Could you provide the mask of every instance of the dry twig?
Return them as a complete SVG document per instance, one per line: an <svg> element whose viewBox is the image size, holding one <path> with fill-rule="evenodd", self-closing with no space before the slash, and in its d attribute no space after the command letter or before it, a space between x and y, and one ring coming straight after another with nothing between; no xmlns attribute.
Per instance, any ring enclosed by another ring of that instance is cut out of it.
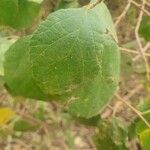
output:
<svg viewBox="0 0 150 150"><path fill-rule="evenodd" d="M142 115L141 112L140 112L126 101L126 100L122 98L117 94L115 94L116 98L119 100L120 100L125 104L136 114L137 114L137 115L145 124L149 129L150 127L150 125L147 121Z"/></svg>
<svg viewBox="0 0 150 150"><path fill-rule="evenodd" d="M146 9L141 7L141 5L134 1L132 1L132 5L133 4L138 8L142 10L146 15L150 16L150 12L146 10ZM147 3L146 2L146 4L147 4Z"/></svg>
<svg viewBox="0 0 150 150"><path fill-rule="evenodd" d="M134 54L139 54L139 52L135 50L122 47L120 47L118 48L122 51L128 52ZM150 57L150 54L148 53L144 53L144 55Z"/></svg>
<svg viewBox="0 0 150 150"><path fill-rule="evenodd" d="M148 62L146 56L145 56L143 47L140 39L139 35L138 31L139 33L139 30L141 23L143 15L143 11L141 10L138 18L137 23L135 30L135 35L139 48L140 55L141 55L145 63L146 72L147 78L149 81L150 79L150 74L149 76L150 71ZM140 7L144 9L145 7L146 2L147 1L143 0L142 7Z"/></svg>
<svg viewBox="0 0 150 150"><path fill-rule="evenodd" d="M95 3L91 4L90 3L88 8L91 9L93 8L101 2L105 0L97 0Z"/></svg>
<svg viewBox="0 0 150 150"><path fill-rule="evenodd" d="M147 54L145 53L150 47L150 43L147 43L145 47L143 49L145 55ZM138 55L133 58L133 62L134 61L138 60L141 56L139 53Z"/></svg>
<svg viewBox="0 0 150 150"><path fill-rule="evenodd" d="M129 100L127 99L129 99L141 90L143 87L144 86L140 85L138 86L137 84L136 88L132 89L129 94L126 95L123 99ZM123 102L119 101L115 104L113 111L113 116L115 116L115 115L118 111L118 107L119 109L122 103Z"/></svg>
<svg viewBox="0 0 150 150"><path fill-rule="evenodd" d="M125 16L129 9L131 5L132 0L128 0L128 2L126 6L123 11L119 17L117 17L115 24L116 27L120 22L124 16Z"/></svg>

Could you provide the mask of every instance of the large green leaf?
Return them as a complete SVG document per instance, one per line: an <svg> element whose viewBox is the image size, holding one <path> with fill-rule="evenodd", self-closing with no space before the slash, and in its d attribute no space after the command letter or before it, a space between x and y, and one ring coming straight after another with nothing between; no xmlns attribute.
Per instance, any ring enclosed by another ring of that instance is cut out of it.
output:
<svg viewBox="0 0 150 150"><path fill-rule="evenodd" d="M10 22L12 19L13 18L16 16L18 7L18 0L0 0L0 25L6 25L10 24Z"/></svg>
<svg viewBox="0 0 150 150"><path fill-rule="evenodd" d="M119 65L120 65L118 48L115 40L116 36L111 17L108 10L105 5L102 3L92 9L86 8L82 8L62 10L56 12L50 15L46 21L42 23L34 34L30 37L26 37L19 40L7 51L5 62L5 75L6 85L8 89L13 95L17 95L44 100L45 99L66 101L66 103L69 107L70 112L77 116L89 118L99 113L109 101L109 100L115 91L118 83L119 73Z"/></svg>
<svg viewBox="0 0 150 150"><path fill-rule="evenodd" d="M69 107L70 112L78 116L85 117L89 118L99 113L109 101L111 97L115 91L118 84L119 72L120 61L119 60L119 53L117 45L115 39L116 39L116 35L111 17L109 12L104 3L101 3L92 9L86 8L87 7L62 10L53 13L49 16L45 22L41 23L37 30L33 35L30 42L30 58L32 69L33 77L35 81L40 88L45 94L54 95L60 95L60 99L66 97L67 103Z"/></svg>

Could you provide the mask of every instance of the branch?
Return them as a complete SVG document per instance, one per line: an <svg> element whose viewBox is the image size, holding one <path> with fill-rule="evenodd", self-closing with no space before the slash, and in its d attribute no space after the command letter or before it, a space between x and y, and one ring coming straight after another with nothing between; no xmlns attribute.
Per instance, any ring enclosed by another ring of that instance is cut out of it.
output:
<svg viewBox="0 0 150 150"><path fill-rule="evenodd" d="M147 43L143 49L145 55L147 54L145 53L150 47L150 42L148 43ZM141 55L139 53L137 56L136 55L134 59L133 57L133 61L135 61L139 59Z"/></svg>
<svg viewBox="0 0 150 150"><path fill-rule="evenodd" d="M127 102L126 101L126 100L122 98L117 94L114 95L116 96L118 100L120 100L125 104L136 114L137 114L137 115L145 124L149 129L150 127L150 125L146 119L142 116L141 112L140 112L135 108Z"/></svg>
<svg viewBox="0 0 150 150"><path fill-rule="evenodd" d="M147 79L150 80L150 74L149 76L150 71L148 62L146 57L144 53L144 48L143 50L142 44L140 40L139 33L138 35L139 30L143 15L143 11L141 9L138 19L137 24L135 30L135 35L139 48L140 55L141 55L145 63L146 73L147 75ZM144 9L145 7L146 2L147 1L143 0L142 7L140 8Z"/></svg>
<svg viewBox="0 0 150 150"><path fill-rule="evenodd" d="M150 16L150 12L146 10L146 9L141 7L141 5L134 1L132 1L132 5L133 4L140 9L146 14L149 16Z"/></svg>
<svg viewBox="0 0 150 150"><path fill-rule="evenodd" d="M123 99L129 100L127 99L129 99L141 90L143 87L144 86L140 85L138 87L138 85L130 91L130 94L129 92L126 96L125 95ZM115 105L113 111L113 116L115 116L118 111L119 107L120 109L121 107L122 102L120 101L118 101Z"/></svg>
<svg viewBox="0 0 150 150"><path fill-rule="evenodd" d="M132 0L128 0L128 2L126 6L120 16L118 16L116 22L115 21L115 26L117 26L120 22L124 16L125 16L129 9L131 5Z"/></svg>
<svg viewBox="0 0 150 150"><path fill-rule="evenodd" d="M122 47L119 47L120 50L123 51L135 54L139 54L139 52L135 50ZM150 54L148 53L144 53L144 55L150 57Z"/></svg>
<svg viewBox="0 0 150 150"><path fill-rule="evenodd" d="M97 5L103 1L105 0L97 0L95 3L91 4L90 3L88 8L91 9L95 7Z"/></svg>

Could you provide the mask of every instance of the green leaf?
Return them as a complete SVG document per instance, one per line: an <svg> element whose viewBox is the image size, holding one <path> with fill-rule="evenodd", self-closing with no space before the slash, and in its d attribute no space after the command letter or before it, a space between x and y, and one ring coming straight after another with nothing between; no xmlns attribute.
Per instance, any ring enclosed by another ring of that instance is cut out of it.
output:
<svg viewBox="0 0 150 150"><path fill-rule="evenodd" d="M142 150L149 150L150 148L150 129L147 129L143 131L140 135L141 136L139 136L142 147Z"/></svg>
<svg viewBox="0 0 150 150"><path fill-rule="evenodd" d="M100 123L98 132L94 137L93 139L97 149L100 150L106 150L104 149L111 150L128 150L126 143L127 141L127 132L125 126L123 126L121 122L115 118L110 121L104 121Z"/></svg>
<svg viewBox="0 0 150 150"><path fill-rule="evenodd" d="M139 32L142 37L147 41L150 41L150 16L147 16L143 17L140 27Z"/></svg>
<svg viewBox="0 0 150 150"><path fill-rule="evenodd" d="M143 146L142 150L149 150L150 146L149 144L150 138L150 130L143 120L140 119L142 118L137 118L130 124L129 129L129 133L130 133L129 135L131 139L135 139L135 138L139 137L139 141L140 141L142 148ZM138 108L141 113L147 122L150 124L150 113L149 109L150 105L149 100L147 100L145 101L138 106Z"/></svg>
<svg viewBox="0 0 150 150"><path fill-rule="evenodd" d="M15 18L11 19L10 27L11 25L14 28L22 28L27 27L31 25L35 18L38 14L40 9L40 5L41 4L37 3L31 1L25 0L19 0L18 7L17 16L16 14Z"/></svg>
<svg viewBox="0 0 150 150"><path fill-rule="evenodd" d="M140 118L138 118L134 121L136 128L136 134L138 135L145 131L145 129L146 131L148 127L147 126ZM143 103L139 104L138 109L141 113L149 111L150 107L150 100L145 100ZM146 113L144 114L143 115L143 116L150 125L150 113Z"/></svg>
<svg viewBox="0 0 150 150"><path fill-rule="evenodd" d="M10 24L10 21L15 18L16 14L17 14L18 4L18 0L0 0L0 25L6 25Z"/></svg>
<svg viewBox="0 0 150 150"><path fill-rule="evenodd" d="M40 8L41 5L38 3L26 0L0 0L0 25L5 25L10 26L14 28L20 29L21 28L29 27L32 23L37 15L38 15Z"/></svg>
<svg viewBox="0 0 150 150"><path fill-rule="evenodd" d="M138 135L144 131L144 130L148 128L146 124L139 118L138 117L135 121L136 129L136 134ZM143 117L148 121L146 122L150 123L150 114L145 114L147 115L143 115Z"/></svg>
<svg viewBox="0 0 150 150"><path fill-rule="evenodd" d="M0 36L0 75L3 76L4 74L4 69L3 65L4 59L4 55L5 53L8 49L15 41L15 39L13 39L9 40L5 37Z"/></svg>
<svg viewBox="0 0 150 150"><path fill-rule="evenodd" d="M31 123L25 120L21 120L23 119L16 121L14 125L14 130L17 131L25 132L29 131L33 131L37 130L39 126Z"/></svg>
<svg viewBox="0 0 150 150"><path fill-rule="evenodd" d="M33 35L30 42L30 59L32 66L33 77L37 84L43 91L43 93L51 95L60 95L60 100L65 97L68 101L69 111L79 117L86 117L88 118L98 114L105 106L109 101L113 94L116 90L118 84L119 72L120 61L119 55L119 51L115 39L116 39L116 35L111 17L109 12L104 3L101 3L92 9L84 8L86 7L81 8L61 10L55 12L48 17L46 21L41 24L37 30Z"/></svg>

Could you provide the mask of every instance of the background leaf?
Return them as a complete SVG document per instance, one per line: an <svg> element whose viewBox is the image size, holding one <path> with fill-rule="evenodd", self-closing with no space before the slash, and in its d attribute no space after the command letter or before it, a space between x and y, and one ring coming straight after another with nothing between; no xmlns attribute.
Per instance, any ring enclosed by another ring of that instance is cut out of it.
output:
<svg viewBox="0 0 150 150"><path fill-rule="evenodd" d="M39 12L40 8L40 4L39 3L31 2L33 1L23 0L19 0L18 5L18 10L16 15L14 19L13 17L11 20L10 26L12 26L14 28L24 28L30 26L34 20L37 16Z"/></svg>
<svg viewBox="0 0 150 150"><path fill-rule="evenodd" d="M38 3L26 0L0 0L0 25L3 25L10 26L16 29L17 27L17 29L29 27L33 22L35 18L38 15L40 8L41 5Z"/></svg>
<svg viewBox="0 0 150 150"><path fill-rule="evenodd" d="M33 131L37 130L39 126L31 123L25 120L21 120L23 119L16 121L14 125L14 130L17 131L25 132L29 131Z"/></svg>
<svg viewBox="0 0 150 150"><path fill-rule="evenodd" d="M97 149L100 150L106 150L104 149L111 150L128 150L128 148L126 144L127 140L127 132L125 127L120 121L115 118L111 119L113 120L105 121L101 122L98 127L99 127L99 130L97 134L95 135L93 139Z"/></svg>
<svg viewBox="0 0 150 150"><path fill-rule="evenodd" d="M140 34L146 41L150 41L150 16L147 16L143 17L140 28L139 32Z"/></svg>
<svg viewBox="0 0 150 150"><path fill-rule="evenodd" d="M144 130L139 136L140 140L143 150L149 150L150 148L150 129L146 129L148 130Z"/></svg>
<svg viewBox="0 0 150 150"><path fill-rule="evenodd" d="M17 14L18 4L18 0L0 0L0 25L6 25L10 24L10 21L15 18L16 14Z"/></svg>

